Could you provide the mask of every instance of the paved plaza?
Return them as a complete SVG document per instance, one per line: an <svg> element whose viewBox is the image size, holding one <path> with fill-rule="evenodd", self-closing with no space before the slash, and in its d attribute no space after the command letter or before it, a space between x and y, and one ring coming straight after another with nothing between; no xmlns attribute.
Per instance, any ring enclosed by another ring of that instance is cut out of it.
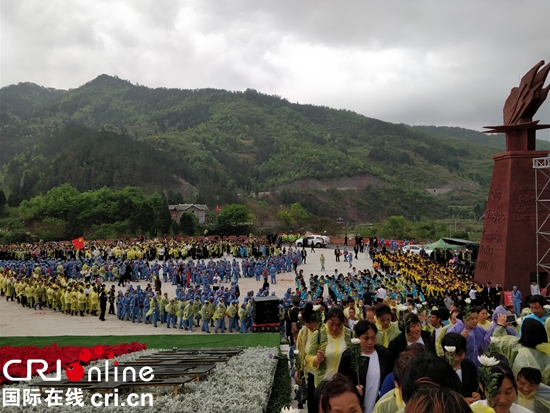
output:
<svg viewBox="0 0 550 413"><path fill-rule="evenodd" d="M23 307L15 302L7 302L4 297L0 302L0 337L19 336L66 336L128 335L167 334L190 334L186 330L174 329L168 329L161 323L156 329L152 325L128 321L120 321L116 316L106 314L106 321L102 322L97 317L89 315L83 317L66 315L46 308L41 311ZM305 264L299 265L298 270L303 269L307 283L310 275L333 274L335 269L340 273L346 274L350 269L348 264L344 262L335 263L334 249L336 245L332 245L327 248L316 249L314 254L307 248L308 256ZM295 289L294 272L277 274L277 284L270 286L270 291L275 291L278 297L282 297L288 288ZM254 278L239 278L239 286L241 294L241 302L247 291L252 289L256 293L263 283L263 279L257 282ZM372 267L372 262L368 256L360 253L357 260L353 260L353 266L360 270ZM162 292L168 292L169 297L175 297L175 287L170 283L163 283ZM326 271L322 273L319 258L322 253L326 259L325 265ZM143 288L147 285L147 281L133 282L134 288L139 284ZM192 334L204 334L197 328ZM117 291L123 289L114 283ZM109 289L113 282L106 282ZM225 259L232 260L231 256L226 255Z"/></svg>

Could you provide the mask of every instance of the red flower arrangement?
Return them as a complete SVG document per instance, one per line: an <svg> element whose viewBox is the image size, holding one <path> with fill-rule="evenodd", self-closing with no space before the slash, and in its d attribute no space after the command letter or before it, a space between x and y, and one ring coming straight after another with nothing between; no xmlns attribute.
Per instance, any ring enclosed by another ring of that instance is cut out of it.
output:
<svg viewBox="0 0 550 413"><path fill-rule="evenodd" d="M0 386L12 382L4 376L3 370L4 364L10 360L21 360L21 363L13 364L8 367L8 374L13 377L25 377L27 374L27 363L28 359L36 359L45 360L48 364L48 369L45 374L55 372L57 360L61 360L61 366L64 371L71 363L79 363L84 365L89 362L107 358L111 359L118 356L146 349L146 344L133 342L129 344L111 345L97 345L92 347L78 346L65 346L59 347L55 343L49 346L44 347L30 346L4 346L0 348ZM36 376L36 370L42 366L33 364L32 376Z"/></svg>

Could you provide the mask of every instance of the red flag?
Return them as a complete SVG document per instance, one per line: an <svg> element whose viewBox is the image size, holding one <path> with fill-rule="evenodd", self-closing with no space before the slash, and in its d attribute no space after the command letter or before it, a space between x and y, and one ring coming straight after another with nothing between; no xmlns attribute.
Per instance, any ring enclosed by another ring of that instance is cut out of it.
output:
<svg viewBox="0 0 550 413"><path fill-rule="evenodd" d="M80 237L76 239L74 239L71 241L75 249L83 249L85 248L84 237Z"/></svg>
<svg viewBox="0 0 550 413"><path fill-rule="evenodd" d="M218 207L217 205L215 210L216 210L218 213L220 209L219 206Z"/></svg>

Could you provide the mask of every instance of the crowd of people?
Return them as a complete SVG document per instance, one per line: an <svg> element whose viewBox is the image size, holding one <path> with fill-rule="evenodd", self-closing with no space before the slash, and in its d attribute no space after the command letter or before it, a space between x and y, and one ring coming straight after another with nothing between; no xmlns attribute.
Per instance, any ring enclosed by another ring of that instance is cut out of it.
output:
<svg viewBox="0 0 550 413"><path fill-rule="evenodd" d="M177 328L190 331L202 325L201 330L209 334L212 326L215 333L252 331L254 316L254 297L263 297L276 294L269 291L269 286L277 283L277 276L282 273L296 271L303 261L303 252L296 248L270 244L263 238L248 237L231 241L215 238L210 241L206 238L200 241L133 241L93 242L84 250L75 249L71 243L23 244L3 247L0 263L0 292L9 301L16 301L25 307L42 309L46 308L74 316L98 316L104 322L105 308L109 303L109 313L117 316L119 320ZM239 281L240 277L249 277L264 283L256 292L249 290L244 297L240 297ZM176 293L171 297L162 290L163 283L173 285ZM280 311L291 306L288 292L281 300ZM114 285L106 290L104 282L118 282L118 292Z"/></svg>
<svg viewBox="0 0 550 413"><path fill-rule="evenodd" d="M424 256L377 248L371 241L357 244L352 250L335 248L336 262L342 257L350 264L345 274L336 270L331 275L325 271L326 257L319 253L320 275L306 275L300 267L305 258L303 250L247 236L239 240L145 240L90 243L88 248L76 251L69 243L31 244L2 247L0 255L0 292L8 300L29 308L47 308L77 317L98 316L103 321L107 310L122 322L135 322L190 331L200 327L205 333L246 332L251 330L255 315L254 299L271 295L268 279L275 285L279 273L295 273L295 289L289 288L279 299L280 334L290 341L293 375L298 387L296 394L299 405L306 403L309 412L333 412L345 394L349 408L337 411L389 413L494 411L499 413L550 412L550 321L548 300L532 289L527 308L503 307L501 286L478 285L447 261L439 263ZM238 282L243 277L250 277L264 283L257 293L250 289L242 298ZM373 267L359 270L352 264L362 250L373 258ZM162 286L168 283L174 285L175 293L171 298ZM105 286L104 281L118 281L119 288Z"/></svg>
<svg viewBox="0 0 550 413"><path fill-rule="evenodd" d="M491 322L479 324L479 315L487 308L472 305L468 298L463 308L453 306L450 313L445 307L431 308L412 302L392 308L390 299L378 300L374 307L361 307L352 299L328 309L318 302L308 302L298 313L296 326L292 332L295 339L291 351L295 369L294 377L298 386L297 397L299 406L308 400L308 412L319 412L319 399L315 397L317 389L340 374L348 380L360 406L356 411L384 413L438 411L495 411L501 413L550 412L550 320L546 298L538 295L530 298L530 306L519 321L509 317L513 311L500 305L495 311ZM435 386L439 391L450 392L454 400L460 399L465 410L445 410L445 403L436 410L414 410L406 402L421 389ZM420 369L431 366L425 373L412 379L407 376L408 369L423 356ZM487 388L495 378L497 386ZM416 390L407 392L407 386ZM437 371L446 373L442 376L438 375Z"/></svg>
<svg viewBox="0 0 550 413"><path fill-rule="evenodd" d="M520 310L502 305L502 289L491 284L477 285L472 279L447 263L438 264L426 257L398 252L373 251L374 264L372 269L358 271L354 268L348 273L305 277L300 272L296 278L296 287L302 294L295 297L296 307L289 311L293 375L297 385L296 399L300 408L307 401L308 412L350 411L367 413L482 412L514 413L525 412L550 412L550 306L546 298L539 294L531 294L527 307ZM303 306L299 303L304 297L311 300Z"/></svg>

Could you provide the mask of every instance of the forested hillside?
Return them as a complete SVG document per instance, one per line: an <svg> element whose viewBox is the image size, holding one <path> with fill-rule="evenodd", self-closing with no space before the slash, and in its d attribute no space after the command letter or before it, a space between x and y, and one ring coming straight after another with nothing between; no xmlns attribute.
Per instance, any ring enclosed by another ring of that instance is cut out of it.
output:
<svg viewBox="0 0 550 413"><path fill-rule="evenodd" d="M69 183L80 192L104 187L119 190L127 186L140 186L148 194L163 193L169 202L205 202L210 205L237 202L254 202L258 195L271 206L299 202L312 214L334 218L342 216L346 221L379 220L391 215L403 215L410 219L444 217L458 210L470 211L483 204L488 188L492 166L491 155L499 150L495 147L466 141L458 136L436 136L437 130L416 128L369 118L350 111L292 103L280 97L266 95L253 90L242 92L209 89L189 90L159 88L153 89L103 74L79 88L66 91L50 89L28 83L10 86L0 89L1 113L1 186L12 206L64 183Z"/></svg>

